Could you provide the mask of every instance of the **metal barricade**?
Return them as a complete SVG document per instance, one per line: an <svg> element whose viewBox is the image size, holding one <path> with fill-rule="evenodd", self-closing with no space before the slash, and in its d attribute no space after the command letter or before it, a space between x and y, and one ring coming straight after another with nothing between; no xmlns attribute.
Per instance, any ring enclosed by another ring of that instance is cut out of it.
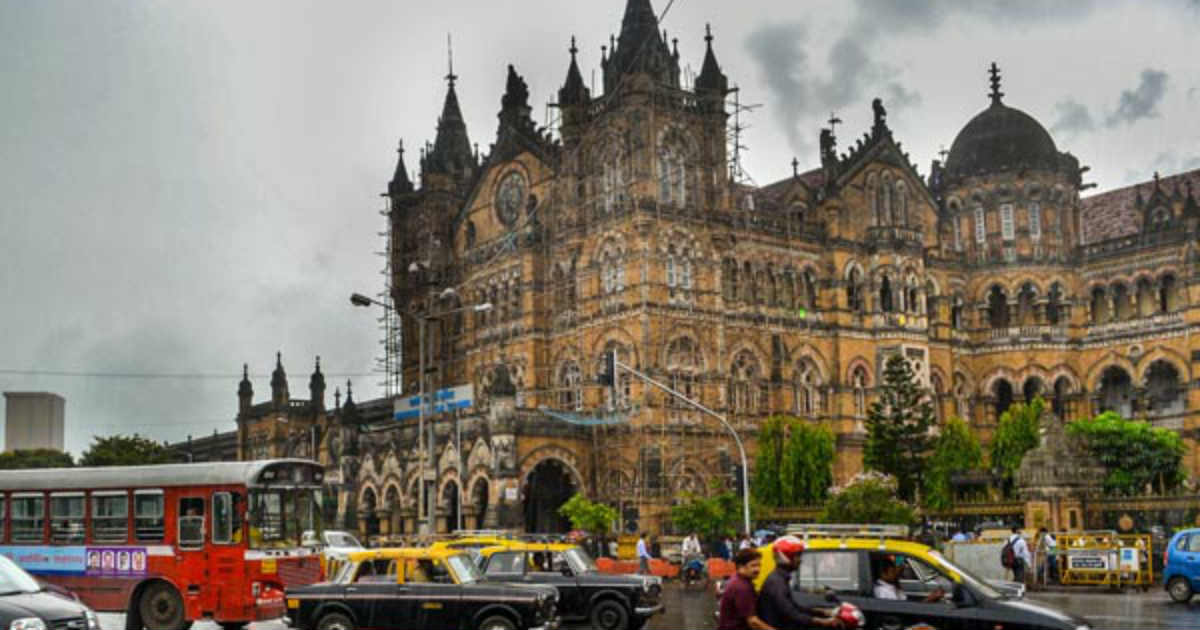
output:
<svg viewBox="0 0 1200 630"><path fill-rule="evenodd" d="M1132 586L1146 588L1154 584L1152 537L1148 534L1122 534L1109 530L1054 533L1057 543L1056 554L1060 583L1066 585L1107 586L1117 588Z"/></svg>

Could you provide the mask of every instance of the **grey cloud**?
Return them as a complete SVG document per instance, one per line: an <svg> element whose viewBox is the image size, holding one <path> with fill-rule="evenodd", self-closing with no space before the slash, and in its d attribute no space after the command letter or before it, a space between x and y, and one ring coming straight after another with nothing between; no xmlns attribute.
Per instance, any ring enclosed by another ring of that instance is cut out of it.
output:
<svg viewBox="0 0 1200 630"><path fill-rule="evenodd" d="M982 18L993 23L1032 23L1082 17L1095 9L1095 2L1091 0L1071 2L1046 2L1042 0L1012 0L1000 3L989 0L898 0L887 2L878 2L874 0L856 0L855 4L858 10L861 21L873 24L889 31L918 31L927 32L936 28L949 18L960 15Z"/></svg>
<svg viewBox="0 0 1200 630"><path fill-rule="evenodd" d="M810 87L804 78L808 69L807 55L803 48L807 34L803 26L799 24L767 25L752 33L746 41L747 50L762 71L773 102L778 103L773 109L773 114L786 133L790 147L797 153L805 153L812 144L800 136L800 118L811 111L815 104L810 102Z"/></svg>
<svg viewBox="0 0 1200 630"><path fill-rule="evenodd" d="M1050 130L1072 135L1094 130L1096 125L1089 108L1073 99L1069 98L1056 104L1057 118Z"/></svg>
<svg viewBox="0 0 1200 630"><path fill-rule="evenodd" d="M1106 118L1106 126L1115 127L1122 124L1132 124L1144 118L1153 118L1158 116L1157 106L1162 100L1167 90L1168 76L1166 72L1152 69L1146 69L1142 71L1139 84L1135 89L1122 91L1116 110Z"/></svg>

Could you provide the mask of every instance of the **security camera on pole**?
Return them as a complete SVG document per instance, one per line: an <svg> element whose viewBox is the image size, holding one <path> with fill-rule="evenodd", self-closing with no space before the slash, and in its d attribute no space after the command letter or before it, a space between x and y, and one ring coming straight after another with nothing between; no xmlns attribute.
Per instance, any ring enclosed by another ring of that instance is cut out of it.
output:
<svg viewBox="0 0 1200 630"><path fill-rule="evenodd" d="M737 432L724 416L675 390L653 379L632 367L617 360L616 352L611 350L604 353L604 369L598 376L599 384L608 388L610 401L616 402L620 371L628 372L642 381L715 418L727 429L732 436L738 449L741 462L740 484L742 489L744 532L751 533L750 506L747 460L743 442Z"/></svg>

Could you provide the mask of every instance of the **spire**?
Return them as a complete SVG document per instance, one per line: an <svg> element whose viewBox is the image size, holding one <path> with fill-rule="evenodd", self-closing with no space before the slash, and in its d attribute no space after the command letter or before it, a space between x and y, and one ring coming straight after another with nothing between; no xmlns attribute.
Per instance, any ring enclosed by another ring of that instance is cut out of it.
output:
<svg viewBox="0 0 1200 630"><path fill-rule="evenodd" d="M309 387L310 393L310 403L316 412L324 408L324 395L326 387L325 379L320 367L320 358L318 355L315 360L315 367L314 371L310 377Z"/></svg>
<svg viewBox="0 0 1200 630"><path fill-rule="evenodd" d="M719 95L723 99L728 88L728 81L726 76L722 73L714 53L712 45L713 38L710 24L706 24L706 34L705 39L707 48L701 71L696 80L695 87L697 92L704 91Z"/></svg>
<svg viewBox="0 0 1200 630"><path fill-rule="evenodd" d="M656 83L679 88L679 65L658 27L658 20L649 0L627 0L621 31L609 53L608 59L604 66L604 80L606 94L615 91L624 75L636 73L649 73Z"/></svg>
<svg viewBox="0 0 1200 630"><path fill-rule="evenodd" d="M413 192L414 187L408 175L404 160L404 152L403 139L401 139L397 148L398 158L394 174L392 179L388 186L388 196L395 197L407 193Z"/></svg>
<svg viewBox="0 0 1200 630"><path fill-rule="evenodd" d="M991 91L990 96L993 106L998 106L1002 104L1001 100L1004 95L1000 90L1001 82L1000 70L994 61L990 67L989 71L990 75Z"/></svg>
<svg viewBox="0 0 1200 630"><path fill-rule="evenodd" d="M253 396L253 388L248 376L248 365L243 363L243 377L239 384L238 388L239 410L244 411L248 410L251 405Z"/></svg>
<svg viewBox="0 0 1200 630"><path fill-rule="evenodd" d="M559 91L558 98L560 106L565 106L586 104L590 99L590 93L585 84L578 66L576 57L578 50L576 43L576 38L572 36L569 50L571 58L565 83Z"/></svg>
<svg viewBox="0 0 1200 630"><path fill-rule="evenodd" d="M446 77L448 87L441 116L438 121L437 133L432 150L427 153L422 164L425 173L434 173L460 175L476 166L472 156L471 145L457 96L455 86L458 76L454 74L451 55L449 62L449 68Z"/></svg>
<svg viewBox="0 0 1200 630"><path fill-rule="evenodd" d="M1198 204L1196 199L1193 195L1192 183L1189 180L1186 185L1186 195L1183 216L1188 217L1195 217L1200 218L1200 204Z"/></svg>
<svg viewBox="0 0 1200 630"><path fill-rule="evenodd" d="M277 405L286 403L289 397L288 390L288 386L286 374L281 361L281 353L277 351L277 363L271 377L272 399Z"/></svg>

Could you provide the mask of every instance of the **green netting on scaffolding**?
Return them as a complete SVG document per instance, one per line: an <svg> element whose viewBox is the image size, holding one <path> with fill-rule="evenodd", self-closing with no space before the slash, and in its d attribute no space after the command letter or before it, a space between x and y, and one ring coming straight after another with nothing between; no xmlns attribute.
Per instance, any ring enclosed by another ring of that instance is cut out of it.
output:
<svg viewBox="0 0 1200 630"><path fill-rule="evenodd" d="M552 418L575 425L586 426L603 426L628 423L629 411L613 411L585 414L539 407L539 411Z"/></svg>

